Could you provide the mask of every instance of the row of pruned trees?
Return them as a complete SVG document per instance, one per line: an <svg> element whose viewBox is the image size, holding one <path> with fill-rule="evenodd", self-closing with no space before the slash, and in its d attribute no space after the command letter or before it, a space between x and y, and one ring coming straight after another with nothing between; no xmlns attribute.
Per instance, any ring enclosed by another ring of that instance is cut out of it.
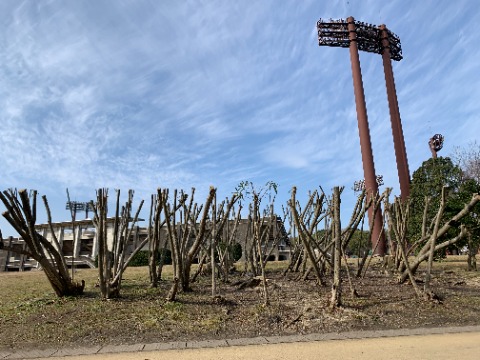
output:
<svg viewBox="0 0 480 360"><path fill-rule="evenodd" d="M277 230L279 220L274 210L276 187L273 182L257 190L250 182L243 182L230 198L218 202L216 189L211 187L204 202L197 204L194 188L189 194L183 191L160 189L151 198L147 237L133 249L128 249L129 241L143 205L143 200L135 211L133 207L133 191L129 191L126 202L121 204L120 191L116 190L113 225L108 228L108 189L98 189L96 201L92 204L98 241L99 286L104 299L120 296L122 275L134 255L147 244L150 252L149 268L150 285L155 287L161 279L163 263L157 254L168 247L171 251L174 275L167 299L171 301L176 299L178 291L191 291L191 285L202 271L211 274L212 297L218 296L217 281L227 281L232 261L229 249L238 241L242 242L244 271L248 279L255 278L261 286L265 305L269 303L267 276L265 267L270 255L280 241L285 238L285 233ZM411 222L412 201L403 203L397 198L390 202L390 190L370 198L364 191L358 198L349 221L346 225L341 223L341 188L335 187L331 195L327 195L320 189L310 194L304 205L297 200L297 190L294 186L287 207L283 209L283 222L290 222L290 238L294 239L290 263L285 272L297 272L304 280L312 273L320 286L332 284L331 307L341 306L342 279L346 277L353 297L357 294L355 278L365 276L371 257L363 256L354 274L347 260L347 250L358 229L365 221L368 210L379 211L382 203L385 211L386 226L382 227L390 245L388 272L397 276L400 283L410 279L418 294L431 294L429 287L432 261L436 252L456 243L466 236L465 226L458 226L480 202L480 195L475 192L464 207L451 216L444 217L448 195L445 188L434 218L428 218L432 202L427 199L424 205L421 236L414 239L408 233ZM49 241L35 231L37 204L37 192L7 190L0 194L0 198L7 209L3 214L29 246L25 253L39 262L58 296L82 294L85 284L73 281L53 230L53 242ZM429 264L423 291L416 286L415 275L420 264L425 261ZM52 224L47 198L43 197L50 227ZM248 199L247 219L241 219L242 208ZM191 271L195 259L200 260L196 272ZM375 246L380 239L368 239Z"/></svg>
<svg viewBox="0 0 480 360"><path fill-rule="evenodd" d="M277 224L273 211L273 201L270 205L271 210L268 214L260 210L264 192L257 193L251 183L245 183L228 199L217 201L217 192L214 186L210 188L205 202L199 204L195 198L195 188L189 193L175 190L159 189L151 198L149 221L147 228L148 236L133 249L131 239L144 203L143 199L137 208L133 207L133 191L129 191L125 203L121 202L120 190L115 190L113 217L109 213L109 189L98 189L96 199L91 205L94 214L93 221L96 231L98 250L98 284L104 299L120 296L122 276L133 257L148 244L150 256L149 261L150 285L155 288L161 278L163 265L161 254L168 248L171 252L174 274L171 290L167 296L167 300L175 300L178 289L190 292L192 283L202 271L212 273L212 296L216 296L216 282L220 279L226 282L233 262L232 249L241 238L246 273L265 277L265 264L279 237L272 238L273 229ZM52 236L51 242L36 231L37 191L7 190L0 193L0 197L6 208L4 216L26 242L28 248L22 251L25 255L37 260L58 296L82 295L85 284L82 280L79 284L73 280L73 267L70 275L67 263L54 230L47 199L43 197ZM242 201L252 200L247 219L241 220ZM192 273L192 265L198 258L199 262L196 272ZM7 248L6 244L0 241L0 248ZM241 221L243 232L239 231ZM19 251L12 247L9 251ZM265 291L266 303L268 298Z"/></svg>
<svg viewBox="0 0 480 360"><path fill-rule="evenodd" d="M435 257L444 250L457 244L468 235L467 227L463 223L480 204L480 192L470 192L470 199L454 212L446 213L448 193L444 186L439 204L434 209L434 214L431 218L429 214L432 210L432 201L427 196L424 201L421 233L414 237L408 235L412 225L412 213L415 206L411 198L405 202L396 197L390 202L391 189L387 189L384 193L370 198L365 192L361 193L354 208L349 223L342 226L340 212L340 195L343 189L335 187L330 197L322 191L313 191L303 208L296 198L296 188L292 189L289 205L292 234L297 241L293 250L290 263L285 272L297 272L299 277L306 279L309 274L313 274L321 286L332 284L331 307L341 306L342 278L347 278L352 296L357 294L355 279L365 277L371 261L373 257L368 257L368 251L357 263L356 272L352 271L352 262L347 261L347 251L354 236L359 230L359 226L365 221L368 209L372 208L374 214L383 205L386 224L382 225L383 232L379 235L386 236L389 245L390 253L384 260L384 268L389 276L396 276L399 283L404 283L408 278L419 297L435 298L430 285L432 266ZM416 278L419 267L423 262L427 263L423 290L417 286ZM369 238L373 254L379 240ZM368 227L373 228L371 222ZM369 218L375 219L375 215Z"/></svg>

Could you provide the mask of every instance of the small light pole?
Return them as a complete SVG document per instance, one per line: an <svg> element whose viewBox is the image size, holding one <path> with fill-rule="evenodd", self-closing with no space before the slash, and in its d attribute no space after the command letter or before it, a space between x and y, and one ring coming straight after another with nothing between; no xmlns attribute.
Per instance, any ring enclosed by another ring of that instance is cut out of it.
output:
<svg viewBox="0 0 480 360"><path fill-rule="evenodd" d="M444 140L444 136L440 134L436 134L430 138L428 143L430 149L432 153L432 158L435 159L437 158L437 152L441 150L443 147Z"/></svg>
<svg viewBox="0 0 480 360"><path fill-rule="evenodd" d="M70 211L72 222L72 257L71 261L72 277L72 282L74 278L74 270L75 248L77 240L76 237L75 224L77 211L86 211L86 220L88 217L88 210L93 211L93 202L83 202L71 201L69 193L68 188L66 190L67 194L67 198L66 209Z"/></svg>
<svg viewBox="0 0 480 360"><path fill-rule="evenodd" d="M355 181L354 184L353 189L355 193L357 193L365 190L365 180L363 179L361 180ZM377 175L376 178L376 182L378 187L384 185L383 175Z"/></svg>

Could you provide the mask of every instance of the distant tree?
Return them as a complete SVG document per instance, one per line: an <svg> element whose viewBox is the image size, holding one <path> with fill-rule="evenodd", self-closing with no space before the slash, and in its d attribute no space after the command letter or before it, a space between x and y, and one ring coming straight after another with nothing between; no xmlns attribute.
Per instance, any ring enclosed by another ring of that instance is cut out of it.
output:
<svg viewBox="0 0 480 360"><path fill-rule="evenodd" d="M469 197L471 193L480 192L480 146L476 141L467 145L467 147L456 147L455 151L452 157L456 165L462 169L462 181L461 188L458 195L458 201L453 205L458 208L465 199ZM466 226L467 232L468 260L468 270L477 270L475 255L478 253L480 242L480 206L478 204L468 216L464 218L462 223Z"/></svg>
<svg viewBox="0 0 480 360"><path fill-rule="evenodd" d="M480 145L475 140L475 142L468 144L468 146L464 148L460 147L456 147L454 153L452 157L455 164L462 169L464 179L472 179L479 183L480 183Z"/></svg>
<svg viewBox="0 0 480 360"><path fill-rule="evenodd" d="M462 171L459 167L455 165L449 157L440 157L436 158L431 158L424 162L413 174L411 185L411 192L410 196L412 209L411 209L408 230L408 237L411 243L421 238L427 229L434 226L433 220L440 205L442 190L443 187L448 187L448 193L446 203L445 219L452 213L448 209L452 206L453 195L458 192L461 184L462 176Z"/></svg>
<svg viewBox="0 0 480 360"><path fill-rule="evenodd" d="M460 221L465 227L467 232L466 241L464 241L458 246L463 246L467 245L468 251L468 270L477 270L476 261L476 254L478 253L480 242L480 204L478 204ZM467 203L473 194L480 193L480 183L471 178L463 180L457 193L450 202L450 205L448 209L451 214L459 211L465 203Z"/></svg>
<svg viewBox="0 0 480 360"><path fill-rule="evenodd" d="M408 270L414 273L420 263L428 258L430 264L433 256L438 257L448 249L463 247L468 241L475 242L475 235L478 231L477 215L479 206L478 185L473 179L467 181L461 168L448 157L440 157L427 160L414 172L411 187L411 195L407 209L404 205L396 204L396 209L390 209L391 216L405 215L405 220L408 224L408 232L404 235L399 229L396 235L396 243L404 249L407 255L416 254L416 259ZM405 281L408 274L402 270L401 281ZM425 279L427 285L429 279ZM398 224L390 227L395 228Z"/></svg>
<svg viewBox="0 0 480 360"><path fill-rule="evenodd" d="M371 249L370 235L369 231L357 229L353 234L348 247L348 255L358 256L359 257L363 256L365 252L369 252Z"/></svg>

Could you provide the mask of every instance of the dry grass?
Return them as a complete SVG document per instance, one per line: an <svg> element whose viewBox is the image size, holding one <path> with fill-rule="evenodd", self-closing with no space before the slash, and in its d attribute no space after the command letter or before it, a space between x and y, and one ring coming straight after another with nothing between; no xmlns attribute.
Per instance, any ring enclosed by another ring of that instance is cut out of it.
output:
<svg viewBox="0 0 480 360"><path fill-rule="evenodd" d="M465 272L466 265L463 258L450 257L445 262L436 263L432 287L443 299L443 304L428 303L415 298L411 285L400 285L380 272L377 264L373 264L365 279L353 279L360 297L354 298L349 295L348 282L344 282L344 308L333 312L328 311L329 287L319 287L313 278L307 281L297 280L297 274L280 275L286 263L271 263L268 270L271 306L262 307L262 292L256 288L239 291L233 283L241 279L240 274L233 275L230 283L218 285L222 299L211 299L209 277L200 278L190 293L179 293L177 302L169 303L164 300L170 286L171 268L165 268L165 279L157 289L148 287L148 268L130 268L125 272L120 300L102 301L96 284L98 271L89 269L78 269L74 278L86 280L86 295L76 298L56 298L42 272L0 273L0 349L5 348L80 346L99 344L117 344L197 339L227 338L259 335L341 331L358 329L410 328L424 326L446 326L480 324L480 273Z"/></svg>

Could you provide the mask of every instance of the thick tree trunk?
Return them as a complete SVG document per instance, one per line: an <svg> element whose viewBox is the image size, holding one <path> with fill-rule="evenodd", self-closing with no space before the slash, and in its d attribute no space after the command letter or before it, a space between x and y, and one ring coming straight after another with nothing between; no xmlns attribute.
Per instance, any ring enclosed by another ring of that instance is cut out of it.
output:
<svg viewBox="0 0 480 360"><path fill-rule="evenodd" d="M215 272L215 261L216 263L215 256L216 243L217 227L217 220L216 195L214 195L212 206L212 231L210 247L211 253L210 252L211 262L211 292L212 298L215 298L217 294L217 288Z"/></svg>
<svg viewBox="0 0 480 360"><path fill-rule="evenodd" d="M442 189L440 205L436 217L433 232L429 241L430 245L429 254L427 265L427 269L425 279L424 288L424 292L428 294L431 292L430 287L431 274L432 270L435 250L435 246L437 238L438 231L440 226L440 222L443 215L446 204L446 187L443 187Z"/></svg>
<svg viewBox="0 0 480 360"><path fill-rule="evenodd" d="M473 242L471 234L469 232L468 237L468 256L467 261L468 267L468 271L477 271L477 270L476 253L477 255L479 249L479 245Z"/></svg>
<svg viewBox="0 0 480 360"><path fill-rule="evenodd" d="M333 218L334 240L335 244L334 251L334 274L333 279L331 296L330 303L330 307L333 309L341 306L342 304L341 298L342 292L341 265L342 252L341 245L341 230L340 207L340 191L338 187L334 187L333 192Z"/></svg>
<svg viewBox="0 0 480 360"><path fill-rule="evenodd" d="M263 237L261 231L261 227L262 223L260 219L259 202L258 194L254 193L253 200L253 230L254 240L257 246L256 250L257 249L261 271L261 275L263 287L264 303L265 306L269 305L269 299L267 283L266 278L265 265L263 257L262 246L262 239Z"/></svg>
<svg viewBox="0 0 480 360"><path fill-rule="evenodd" d="M149 220L148 234L149 240L149 264L150 286L153 287L157 287L158 283L157 264L157 260L159 244L160 239L157 232L158 231L157 227L159 218L162 208L160 203L162 195L160 189L157 189L157 195L152 195L151 200Z"/></svg>
<svg viewBox="0 0 480 360"><path fill-rule="evenodd" d="M173 280L173 283L166 298L167 301L171 302L176 300L176 296L178 289L179 280L176 276Z"/></svg>

